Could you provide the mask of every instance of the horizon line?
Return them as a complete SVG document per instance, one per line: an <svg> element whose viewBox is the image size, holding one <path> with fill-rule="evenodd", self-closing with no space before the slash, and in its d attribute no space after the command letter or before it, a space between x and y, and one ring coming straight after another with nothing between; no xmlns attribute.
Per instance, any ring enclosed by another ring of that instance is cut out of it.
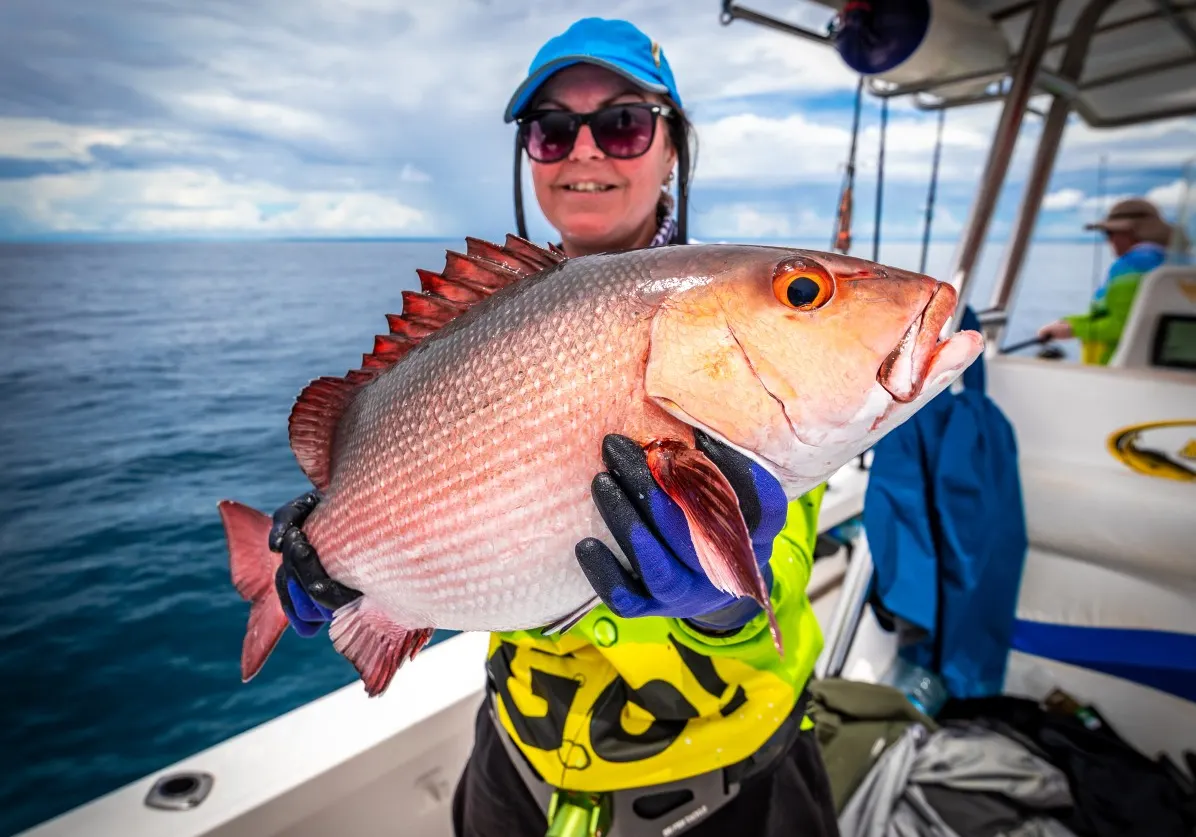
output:
<svg viewBox="0 0 1196 837"><path fill-rule="evenodd" d="M466 234L409 236L387 235L372 236L366 235L280 236L228 233L206 235L193 233L176 234L98 233L48 233L19 236L0 236L0 245L25 244L87 244L211 243L216 244L251 243L437 243L450 241L461 242L467 237L484 238L488 236ZM813 236L714 236L698 236L701 243L732 242L777 242L810 240ZM1091 244L1095 240L1092 233L1079 233L1072 235L1048 235L1031 237L1031 242L1079 243ZM911 236L896 236L882 239L881 243L922 243L921 235ZM959 241L959 236L931 236L930 243L953 243ZM998 238L986 238L985 243L1006 243L1009 239L1008 234Z"/></svg>

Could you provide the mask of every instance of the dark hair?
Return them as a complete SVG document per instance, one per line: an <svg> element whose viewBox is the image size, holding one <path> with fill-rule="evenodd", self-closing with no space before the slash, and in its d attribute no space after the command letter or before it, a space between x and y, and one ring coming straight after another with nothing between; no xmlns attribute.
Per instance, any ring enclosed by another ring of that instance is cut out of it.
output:
<svg viewBox="0 0 1196 837"><path fill-rule="evenodd" d="M688 205L688 188L696 162L698 141L695 127L684 110L667 95L662 95L663 102L672 109L672 113L666 120L668 136L677 154L677 170L678 192L682 198L683 214ZM669 191L662 190L657 209L657 222L658 226L672 213L677 201ZM686 218L678 217L679 235L683 239L685 234Z"/></svg>

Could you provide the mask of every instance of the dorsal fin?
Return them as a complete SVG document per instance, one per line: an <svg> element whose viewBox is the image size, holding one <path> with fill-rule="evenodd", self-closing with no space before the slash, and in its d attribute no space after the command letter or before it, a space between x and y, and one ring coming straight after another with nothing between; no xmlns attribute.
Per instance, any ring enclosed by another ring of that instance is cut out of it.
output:
<svg viewBox="0 0 1196 837"><path fill-rule="evenodd" d="M472 306L509 284L559 263L566 258L563 251L551 244L547 250L517 236L508 235L503 245L466 237L466 254L446 250L445 266L439 273L418 269L422 290L402 292L402 314L386 314L390 333L375 336L373 350L363 355L361 367L340 378L325 376L312 381L299 395L289 417L291 447L303 471L318 490L326 491L331 481L331 456L336 426L357 391L400 360L419 343Z"/></svg>
<svg viewBox="0 0 1196 837"><path fill-rule="evenodd" d="M457 302L441 296L423 292L403 291L401 295L403 300L403 318L437 329L470 307L468 303Z"/></svg>
<svg viewBox="0 0 1196 837"><path fill-rule="evenodd" d="M565 259L564 252L551 243L547 251L517 236L509 234L503 247L479 239L467 237L467 254L491 260L515 269L537 272Z"/></svg>

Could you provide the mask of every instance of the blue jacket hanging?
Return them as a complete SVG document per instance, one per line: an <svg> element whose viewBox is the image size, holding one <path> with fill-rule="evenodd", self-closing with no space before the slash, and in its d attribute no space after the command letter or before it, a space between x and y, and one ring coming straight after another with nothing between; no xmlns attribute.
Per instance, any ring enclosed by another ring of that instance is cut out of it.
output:
<svg viewBox="0 0 1196 837"><path fill-rule="evenodd" d="M1015 619L1017 601L1028 542L1018 467L1016 439L1010 422L986 393L983 355L963 373L961 392L946 390L876 445L865 500L863 520L875 568L872 601L878 616L895 621L902 637L901 654L910 661L940 674L952 696L961 698L1001 694ZM964 329L980 329L975 313L967 307L961 324Z"/></svg>

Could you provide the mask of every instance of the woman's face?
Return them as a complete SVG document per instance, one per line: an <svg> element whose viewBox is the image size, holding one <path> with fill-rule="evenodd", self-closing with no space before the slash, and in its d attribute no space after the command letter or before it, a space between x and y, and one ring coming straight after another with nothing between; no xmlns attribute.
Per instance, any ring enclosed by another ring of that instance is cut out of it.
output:
<svg viewBox="0 0 1196 837"><path fill-rule="evenodd" d="M656 212L662 187L674 165L675 155L663 118L657 117L654 139L647 153L634 159L608 158L595 144L588 125L581 127L572 151L562 162L547 164L531 161L531 173L537 198L544 215L561 236L565 252L571 256L647 246L657 229ZM559 109L585 114L613 104L646 101L664 103L659 97L642 90L611 71L588 64L576 64L557 72L540 88L534 109Z"/></svg>

